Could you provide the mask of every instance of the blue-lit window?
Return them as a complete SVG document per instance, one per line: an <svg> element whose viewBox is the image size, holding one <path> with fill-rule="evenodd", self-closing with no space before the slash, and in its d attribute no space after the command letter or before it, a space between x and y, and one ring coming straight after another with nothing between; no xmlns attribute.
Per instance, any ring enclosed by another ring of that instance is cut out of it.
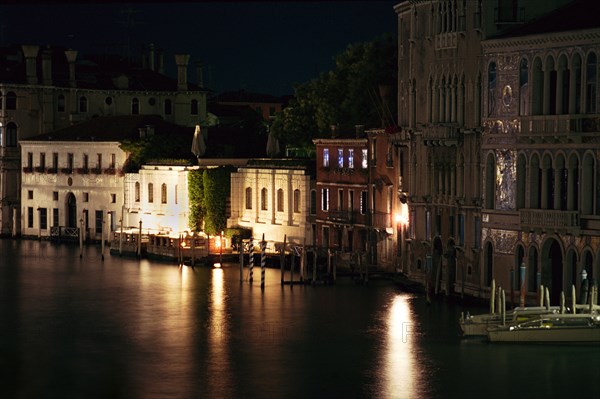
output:
<svg viewBox="0 0 600 399"><path fill-rule="evenodd" d="M368 150L366 149L362 149L362 163L361 167L364 169L368 168Z"/></svg>
<svg viewBox="0 0 600 399"><path fill-rule="evenodd" d="M338 149L338 168L343 168L344 166L344 153L343 149Z"/></svg>
<svg viewBox="0 0 600 399"><path fill-rule="evenodd" d="M329 150L328 148L324 148L323 151L323 167L329 167Z"/></svg>
<svg viewBox="0 0 600 399"><path fill-rule="evenodd" d="M353 169L354 167L354 151L353 149L349 149L348 152L348 168Z"/></svg>
<svg viewBox="0 0 600 399"><path fill-rule="evenodd" d="M329 209L329 189L327 188L323 188L322 191L322 210L324 211L328 211Z"/></svg>

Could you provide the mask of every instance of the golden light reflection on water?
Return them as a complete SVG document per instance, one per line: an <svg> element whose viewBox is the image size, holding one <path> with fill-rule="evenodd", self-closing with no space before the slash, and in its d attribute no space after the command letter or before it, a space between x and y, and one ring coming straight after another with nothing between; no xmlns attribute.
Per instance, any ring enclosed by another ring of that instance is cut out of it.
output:
<svg viewBox="0 0 600 399"><path fill-rule="evenodd" d="M415 335L417 331L413 323L413 317L409 302L409 296L401 294L394 297L386 315L386 341L384 359L384 384L383 391L386 392L386 397L403 398L409 398L418 397L419 377L417 367Z"/></svg>
<svg viewBox="0 0 600 399"><path fill-rule="evenodd" d="M230 386L229 377L231 374L228 350L229 332L229 324L227 314L228 313L226 300L227 296L225 285L224 272L222 268L214 268L212 271L212 282L209 294L209 315L208 338L208 355L211 360L207 364L207 374L216 378L208 378L209 392L218 392L223 393L227 391Z"/></svg>

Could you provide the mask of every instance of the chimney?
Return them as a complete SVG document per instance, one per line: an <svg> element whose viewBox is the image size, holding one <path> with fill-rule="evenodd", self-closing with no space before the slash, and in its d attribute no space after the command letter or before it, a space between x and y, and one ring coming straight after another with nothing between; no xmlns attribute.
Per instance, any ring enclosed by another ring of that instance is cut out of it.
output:
<svg viewBox="0 0 600 399"><path fill-rule="evenodd" d="M69 83L70 87L76 87L75 70L75 64L77 56L77 51L75 50L70 49L65 51L65 53L67 60L69 64Z"/></svg>
<svg viewBox="0 0 600 399"><path fill-rule="evenodd" d="M365 125L355 125L356 137L357 139L362 137L364 133Z"/></svg>
<svg viewBox="0 0 600 399"><path fill-rule="evenodd" d="M42 83L45 85L52 85L52 81L51 58L52 53L50 48L45 48L42 53Z"/></svg>
<svg viewBox="0 0 600 399"><path fill-rule="evenodd" d="M36 60L39 49L39 46L35 45L22 45L22 50L24 54L26 61L26 75L28 84L37 84L38 82L36 66Z"/></svg>
<svg viewBox="0 0 600 399"><path fill-rule="evenodd" d="M203 78L203 65L201 61L198 61L195 63L196 67L197 81L197 85L200 87L204 87Z"/></svg>
<svg viewBox="0 0 600 399"><path fill-rule="evenodd" d="M331 138L333 139L337 137L338 126L332 124L331 126L330 124L331 134Z"/></svg>
<svg viewBox="0 0 600 399"><path fill-rule="evenodd" d="M165 73L164 68L164 50L159 48L158 50L157 48L157 65L158 63L157 69L158 73L163 74Z"/></svg>
<svg viewBox="0 0 600 399"><path fill-rule="evenodd" d="M178 82L177 89L181 91L185 91L188 89L187 78L187 68L189 60L189 54L178 54L174 56L177 65L178 73Z"/></svg>
<svg viewBox="0 0 600 399"><path fill-rule="evenodd" d="M155 71L155 53L154 44L152 43L150 43L149 48L149 69L153 71Z"/></svg>

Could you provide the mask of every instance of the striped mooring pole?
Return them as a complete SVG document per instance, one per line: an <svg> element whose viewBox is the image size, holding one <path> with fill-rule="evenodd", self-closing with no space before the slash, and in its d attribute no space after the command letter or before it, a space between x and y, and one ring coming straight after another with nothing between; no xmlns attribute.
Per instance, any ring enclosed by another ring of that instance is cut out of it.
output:
<svg viewBox="0 0 600 399"><path fill-rule="evenodd" d="M251 285L253 281L253 277L254 257L254 253L253 238L250 238L249 247L249 282Z"/></svg>
<svg viewBox="0 0 600 399"><path fill-rule="evenodd" d="M264 232L263 234L261 244L261 288L265 289L264 288L265 284L265 276L266 256L266 242L264 238Z"/></svg>

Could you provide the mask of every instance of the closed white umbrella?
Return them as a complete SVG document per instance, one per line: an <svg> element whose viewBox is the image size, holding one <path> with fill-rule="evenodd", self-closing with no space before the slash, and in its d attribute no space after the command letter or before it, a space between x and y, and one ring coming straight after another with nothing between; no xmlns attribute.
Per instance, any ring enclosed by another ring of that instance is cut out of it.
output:
<svg viewBox="0 0 600 399"><path fill-rule="evenodd" d="M202 135L200 126L196 124L196 127L192 143L191 152L198 158L202 156L206 151L206 146L203 135Z"/></svg>

